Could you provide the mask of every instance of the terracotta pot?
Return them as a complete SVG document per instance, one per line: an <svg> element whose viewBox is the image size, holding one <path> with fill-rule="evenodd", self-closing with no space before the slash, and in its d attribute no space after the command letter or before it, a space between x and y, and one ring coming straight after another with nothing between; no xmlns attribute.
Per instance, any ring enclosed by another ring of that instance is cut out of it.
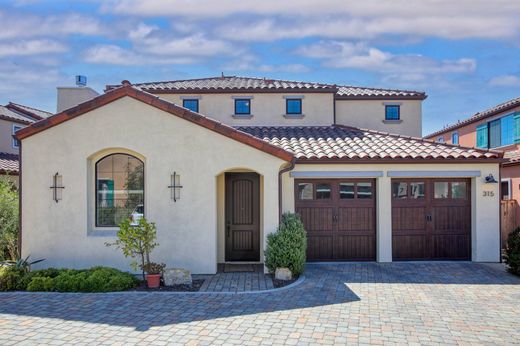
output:
<svg viewBox="0 0 520 346"><path fill-rule="evenodd" d="M160 282L161 274L146 274L146 276L147 284L148 288L157 288L160 286Z"/></svg>

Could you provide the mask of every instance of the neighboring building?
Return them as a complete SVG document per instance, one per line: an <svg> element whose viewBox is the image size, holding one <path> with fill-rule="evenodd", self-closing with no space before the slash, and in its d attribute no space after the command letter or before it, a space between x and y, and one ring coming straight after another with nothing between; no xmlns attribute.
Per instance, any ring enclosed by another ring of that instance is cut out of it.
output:
<svg viewBox="0 0 520 346"><path fill-rule="evenodd" d="M342 124L392 133L420 137L422 136L422 101L427 97L424 92L346 86L318 83L300 82L246 77L222 76L210 78L134 84L136 88L148 92L229 125L234 126L315 126L337 124ZM118 86L107 86L107 91Z"/></svg>
<svg viewBox="0 0 520 346"><path fill-rule="evenodd" d="M387 124L383 122L386 102L402 103L415 102L418 110L424 93L412 100L402 99L404 92L392 91L372 99L337 100L337 86L243 78L243 87L211 87L206 80L132 85L126 81L102 95L19 131L23 161L21 254L45 259L44 266L84 268L95 265L107 265L129 270L129 261L120 252L104 245L114 240L121 220L143 214L157 225L158 245L151 260L189 269L195 273L215 273L218 263L240 261L262 263L267 235L275 231L282 212L299 212L308 233L308 261L470 260L497 263L500 259L498 185L486 183L486 175L498 176L503 153L434 143L415 137L395 135L343 125L349 122L360 124L361 112L377 125L399 128L408 122ZM354 113L337 113L341 102L363 102ZM420 113L412 112L410 122L420 123ZM390 118L396 118L396 107L387 111Z"/></svg>
<svg viewBox="0 0 520 346"><path fill-rule="evenodd" d="M484 149L491 149L500 150L505 152L504 157L507 161L503 163L501 171L501 199L512 199L520 201L520 98L516 98L495 106L482 112L479 112L468 118L453 125L448 126L425 137L425 138L440 142Z"/></svg>
<svg viewBox="0 0 520 346"><path fill-rule="evenodd" d="M16 183L18 183L19 168L18 164L19 142L13 136L16 131L37 121L48 117L53 114L38 109L10 102L10 103L4 106L0 106L0 175L6 175L11 176Z"/></svg>

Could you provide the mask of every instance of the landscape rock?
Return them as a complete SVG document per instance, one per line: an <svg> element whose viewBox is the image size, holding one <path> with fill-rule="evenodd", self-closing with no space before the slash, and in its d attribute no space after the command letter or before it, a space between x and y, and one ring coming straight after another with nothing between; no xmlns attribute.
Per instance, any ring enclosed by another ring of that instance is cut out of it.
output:
<svg viewBox="0 0 520 346"><path fill-rule="evenodd" d="M275 279L278 280L284 280L282 281L292 280L292 272L287 268L277 268L275 272Z"/></svg>
<svg viewBox="0 0 520 346"><path fill-rule="evenodd" d="M163 277L165 286L170 286L183 285L192 286L192 277L190 271L182 268L168 268L164 270Z"/></svg>

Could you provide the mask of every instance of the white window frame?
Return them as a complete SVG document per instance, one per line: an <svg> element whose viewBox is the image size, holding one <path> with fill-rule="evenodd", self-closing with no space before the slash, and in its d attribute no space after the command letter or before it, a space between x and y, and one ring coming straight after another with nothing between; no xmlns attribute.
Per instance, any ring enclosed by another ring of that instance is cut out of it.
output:
<svg viewBox="0 0 520 346"><path fill-rule="evenodd" d="M12 135L14 135L16 131L17 131L23 128L24 127L19 125L13 124L12 127ZM12 148L15 149L19 149L19 142L14 138L12 138Z"/></svg>
<svg viewBox="0 0 520 346"><path fill-rule="evenodd" d="M507 182L508 186L508 191L507 198L504 200L511 200L512 198L512 183L511 178L503 178L502 180L501 178L501 183L506 182ZM500 186L500 194L502 194L502 186Z"/></svg>

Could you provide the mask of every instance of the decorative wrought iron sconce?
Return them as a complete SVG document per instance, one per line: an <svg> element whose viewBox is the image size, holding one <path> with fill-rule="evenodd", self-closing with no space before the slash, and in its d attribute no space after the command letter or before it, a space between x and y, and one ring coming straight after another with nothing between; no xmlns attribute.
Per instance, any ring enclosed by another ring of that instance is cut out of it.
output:
<svg viewBox="0 0 520 346"><path fill-rule="evenodd" d="M184 186L180 185L180 176L175 173L177 172L173 172L171 176L171 185L167 187L171 189L171 197L174 201L175 202L180 199L180 189Z"/></svg>
<svg viewBox="0 0 520 346"><path fill-rule="evenodd" d="M487 184L491 184L498 183L492 174L491 173L486 177L485 178L485 183Z"/></svg>
<svg viewBox="0 0 520 346"><path fill-rule="evenodd" d="M53 190L53 199L57 204L59 200L62 200L62 191L65 187L63 185L62 176L57 172L53 177L53 186L49 187Z"/></svg>

